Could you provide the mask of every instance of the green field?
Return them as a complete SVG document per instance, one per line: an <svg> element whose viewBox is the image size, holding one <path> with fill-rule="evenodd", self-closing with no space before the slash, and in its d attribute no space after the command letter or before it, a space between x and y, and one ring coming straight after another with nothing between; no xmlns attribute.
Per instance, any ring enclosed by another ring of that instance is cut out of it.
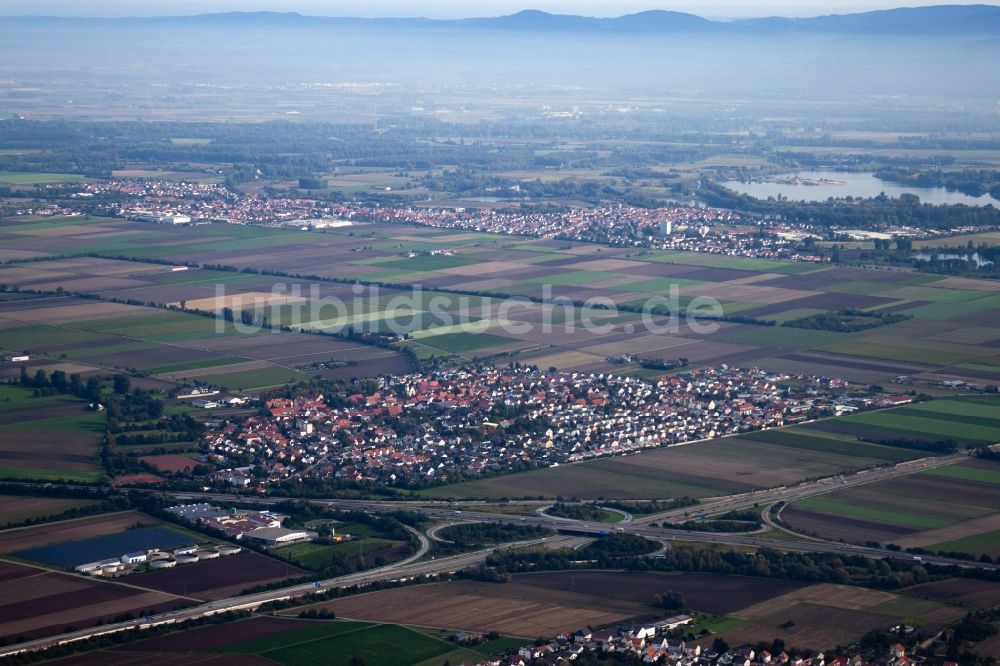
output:
<svg viewBox="0 0 1000 666"><path fill-rule="evenodd" d="M956 438L994 443L1000 441L1000 426L982 425L932 416L916 416L913 411L909 413L898 413L894 411L874 412L845 417L845 421L854 424L870 425L903 432L937 436L943 439Z"/></svg>
<svg viewBox="0 0 1000 666"><path fill-rule="evenodd" d="M241 391L282 385L286 383L302 381L308 379L310 375L276 366L270 366L263 368L231 373L212 374L205 378L215 385L225 387L229 390Z"/></svg>
<svg viewBox="0 0 1000 666"><path fill-rule="evenodd" d="M0 478L12 480L66 481L93 482L101 480L104 475L102 471L85 471L39 467L24 467L0 466Z"/></svg>
<svg viewBox="0 0 1000 666"><path fill-rule="evenodd" d="M22 172L0 171L0 183L4 183L16 185L26 185L43 184L67 182L79 182L84 180L84 176L76 174L34 172Z"/></svg>
<svg viewBox="0 0 1000 666"><path fill-rule="evenodd" d="M325 623L304 622L302 628L272 636L268 636L226 646L218 651L252 654L264 652L310 641L325 639L344 634L368 629L377 625L367 622L341 621Z"/></svg>
<svg viewBox="0 0 1000 666"><path fill-rule="evenodd" d="M305 568L316 570L329 564L332 556L336 554L345 558L356 558L363 554L370 555L384 549L392 547L394 543L384 539L367 537L362 541L356 540L327 545L309 542L283 547L275 551L276 555L282 558L290 558L293 563Z"/></svg>
<svg viewBox="0 0 1000 666"><path fill-rule="evenodd" d="M1000 423L1000 396L991 396L983 395L944 399L937 399L894 410L899 414L908 414L918 412L930 415L952 415L962 417L982 418Z"/></svg>
<svg viewBox="0 0 1000 666"><path fill-rule="evenodd" d="M515 343L517 339L486 333L458 332L420 338L418 346L425 346L448 353L460 354Z"/></svg>
<svg viewBox="0 0 1000 666"><path fill-rule="evenodd" d="M591 294L622 302L628 293L665 293L675 284L684 287L683 308L701 288L719 299L732 284L732 300L722 299L725 314L741 313L776 304L775 286L789 291L786 310L758 316L782 321L827 311L830 293L856 294L858 299L875 298L875 302L859 302L859 307L876 310L910 304L917 319L875 330L852 333L728 325L714 335L684 335L704 342L749 345L758 349L743 349L740 363L776 371L789 371L784 350L815 350L857 357L862 362L840 366L817 358L812 371L883 385L899 374L918 376L946 368L956 374L991 372L1000 365L1000 352L992 345L990 313L1000 305L1000 295L971 281L952 284L937 276L892 274L809 263L775 261L707 253L606 248L585 244L386 224L308 232L223 225L170 229L112 219L79 217L42 220L22 218L2 226L11 250L48 253L122 255L236 267L235 271L201 269L172 275L151 264L147 274L139 262L135 272L113 275L169 287L170 301L207 296L212 282L233 282L249 290L268 281L262 275L238 271L260 269L257 257L266 255L274 269L291 274L307 266L338 281L354 279L385 283L453 284L461 292L464 279L453 268L498 262L467 277L475 292L539 296L543 284L552 284L576 299ZM484 350L513 341L480 337L437 338L431 335L422 343L410 342L419 359ZM552 335L512 352L512 361L579 351L589 345L581 336ZM28 285L52 265L54 280L65 279L69 289L76 269L86 274L86 265L77 268L42 263L0 269L0 280ZM391 293L357 307L347 298L349 322L378 331ZM168 326L159 332L139 331L139 336L152 342L180 343L198 339L199 331ZM207 367L198 355L184 360L163 359L148 365L161 372ZM388 179L391 175L378 171L329 176L345 187ZM569 357L561 366L568 370L595 370L595 357L586 353ZM614 333L593 333L594 347L618 339L626 351L629 339L618 338L625 320L618 319ZM435 319L424 312L412 317L412 333L432 332ZM720 346L696 365L713 365L730 360L733 349ZM86 345L67 354L91 362L99 345ZM230 381L270 384L288 379L272 372L264 379L226 378ZM538 311L529 307L511 319L537 323ZM46 331L33 339L26 326L19 337L44 341L44 335L81 335ZM290 323L291 307L284 305L273 323ZM450 252L440 255L400 256L409 250ZM443 286L427 295L458 298ZM428 310L426 296L413 309ZM128 297L130 289L104 292ZM360 241L367 245L346 249L344 244ZM493 321L495 311L477 316ZM797 285L797 274L811 274ZM748 282L746 271L759 273ZM549 261L559 265L540 270ZM90 237L88 226L100 230Z"/></svg>
<svg viewBox="0 0 1000 666"><path fill-rule="evenodd" d="M402 626L346 621L335 621L321 624L311 623L304 628L228 646L218 652L249 654L258 655L287 666L350 666L353 657L362 657L367 663L382 666L409 666L456 651L454 645Z"/></svg>
<svg viewBox="0 0 1000 666"><path fill-rule="evenodd" d="M0 347L12 350L36 349L46 347L73 344L92 341L99 339L103 336L90 331L44 325L31 325L12 328L0 329Z"/></svg>
<svg viewBox="0 0 1000 666"><path fill-rule="evenodd" d="M85 401L70 395L58 395L35 397L32 389L14 385L0 385L0 460L0 478L79 481L92 482L100 480L103 475L97 456L105 430L105 415L87 410Z"/></svg>
<svg viewBox="0 0 1000 666"><path fill-rule="evenodd" d="M173 373L221 366L242 363L247 361L248 359L241 357L224 357L220 358L210 359L154 367L145 369L151 374L156 374Z"/></svg>
<svg viewBox="0 0 1000 666"><path fill-rule="evenodd" d="M882 508L860 506L855 504L823 498L810 498L797 501L795 505L803 508L816 510L831 514L876 520L894 525L924 529L930 529L944 526L948 522L916 513L907 513L890 511Z"/></svg>
<svg viewBox="0 0 1000 666"><path fill-rule="evenodd" d="M995 553L1000 550L1000 530L995 530L990 532L979 534L956 540L937 543L929 546L928 549L933 551L960 552L972 554L987 553Z"/></svg>
<svg viewBox="0 0 1000 666"><path fill-rule="evenodd" d="M793 502L782 511L781 517L792 529L830 539L862 543L868 541L892 541L905 548L919 547L933 551L962 551L974 556L1000 553L995 517L1000 509L1000 494L995 490L1000 482L1000 465L986 460L971 459L931 469L914 468L916 473L833 491L820 496Z"/></svg>
<svg viewBox="0 0 1000 666"><path fill-rule="evenodd" d="M1000 485L1000 470L967 467L963 466L947 466L925 471L923 474L950 478L955 479Z"/></svg>
<svg viewBox="0 0 1000 666"><path fill-rule="evenodd" d="M800 451L814 451L822 453L832 453L848 456L897 463L925 456L923 452L861 442L851 437L809 430L807 426L776 430L768 430L748 434L743 438L753 441L760 441L787 447Z"/></svg>

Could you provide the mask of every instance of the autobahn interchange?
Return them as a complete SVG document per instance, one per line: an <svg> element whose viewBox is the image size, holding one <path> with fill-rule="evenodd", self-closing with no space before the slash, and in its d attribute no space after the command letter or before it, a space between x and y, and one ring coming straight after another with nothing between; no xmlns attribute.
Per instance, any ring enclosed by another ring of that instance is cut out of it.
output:
<svg viewBox="0 0 1000 666"><path fill-rule="evenodd" d="M955 463L968 458L967 452L928 458L776 488L705 500L698 504L625 520L618 523L599 523L546 515L541 509L534 515L517 515L464 508L468 503L389 501L354 499L307 499L311 504L342 510L359 510L375 513L390 513L402 510L418 513L434 521L469 522L490 522L543 527L556 532L555 536L502 544L448 557L426 559L431 539L412 528L420 540L420 546L415 554L399 562L353 574L224 599L142 618L64 633L0 648L0 657L47 648L116 632L152 627L238 610L254 610L267 603L305 596L330 589L450 573L485 562L490 554L501 549L539 546L552 547L570 547L581 544L580 539L598 538L612 532L637 535L668 546L676 542L696 542L751 549L770 548L793 552L820 553L906 560L946 566L978 567L996 570L999 565L932 556L916 557L909 553L818 539L800 540L777 540L753 533L718 533L659 527L653 524L682 522L749 508L760 508L765 514L771 506ZM223 503L247 500L260 505L274 505L297 498L277 497L240 498L231 494L204 492L171 492L171 496L180 501L207 501ZM531 502L531 506L545 507L545 503Z"/></svg>

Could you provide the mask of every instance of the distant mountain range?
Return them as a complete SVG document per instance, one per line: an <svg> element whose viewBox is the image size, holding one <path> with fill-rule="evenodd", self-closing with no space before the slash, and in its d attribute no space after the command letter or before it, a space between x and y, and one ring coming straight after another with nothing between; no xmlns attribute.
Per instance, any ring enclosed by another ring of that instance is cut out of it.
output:
<svg viewBox="0 0 1000 666"><path fill-rule="evenodd" d="M843 34L856 35L986 35L991 37L1000 34L1000 5L945 5L887 10L799 19L777 17L716 21L681 12L653 10L611 18L598 18L570 15L558 15L536 10L526 10L508 16L447 20L416 18L360 18L305 16L295 13L257 12L236 12L177 17L122 18L2 17L0 21L5 24L38 25L60 23L136 26L201 25L215 27L367 27L375 29L478 30L525 33L581 33L615 35L696 34L748 35L798 35Z"/></svg>

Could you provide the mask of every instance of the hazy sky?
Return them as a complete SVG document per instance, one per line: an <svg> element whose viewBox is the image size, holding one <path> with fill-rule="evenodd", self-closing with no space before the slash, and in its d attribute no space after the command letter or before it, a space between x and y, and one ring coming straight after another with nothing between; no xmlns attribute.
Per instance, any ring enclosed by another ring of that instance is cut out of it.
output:
<svg viewBox="0 0 1000 666"><path fill-rule="evenodd" d="M614 16L650 9L668 9L717 18L775 15L792 16L813 16L832 13L846 13L904 6L963 4L938 0L667 0L661 2L637 0L298 0L0 0L0 15L128 16L177 15L230 11L296 11L304 14L346 16L423 16L435 18L450 18L507 14L528 8L560 13L600 16ZM1000 4L1000 0L983 2L979 0L981 4Z"/></svg>

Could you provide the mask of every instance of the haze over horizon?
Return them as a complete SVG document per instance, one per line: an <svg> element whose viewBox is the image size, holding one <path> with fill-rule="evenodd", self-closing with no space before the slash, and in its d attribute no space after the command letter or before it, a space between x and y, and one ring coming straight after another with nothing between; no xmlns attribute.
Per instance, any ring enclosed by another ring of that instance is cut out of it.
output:
<svg viewBox="0 0 1000 666"><path fill-rule="evenodd" d="M138 7L132 0L100 0L84 3L73 0L6 0L0 15L67 16L76 17L173 16L236 11L260 11L293 12L321 16L396 17L422 17L444 19L479 17L510 14L527 9L600 17L612 17L649 10L672 10L714 19L763 17L768 16L802 17L872 11L904 7L981 4L997 6L998 2L957 3L938 0L851 0L847 2L835 2L831 0L803 0L796 2L773 0L758 3L751 0L714 0L706 3L695 0L675 0L671 2L586 0L488 0L472 4L455 0L439 0L421 5L416 12L412 3L405 0L264 0L151 0Z"/></svg>

